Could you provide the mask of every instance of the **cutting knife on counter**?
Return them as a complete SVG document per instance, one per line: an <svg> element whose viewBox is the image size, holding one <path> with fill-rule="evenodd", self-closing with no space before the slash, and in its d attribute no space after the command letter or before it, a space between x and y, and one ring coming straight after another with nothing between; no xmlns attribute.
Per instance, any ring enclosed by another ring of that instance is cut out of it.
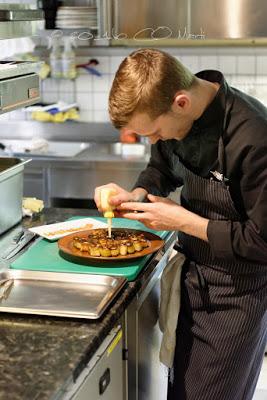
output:
<svg viewBox="0 0 267 400"><path fill-rule="evenodd" d="M37 236L36 234L28 231L20 231L13 239L12 243L6 250L2 255L1 258L5 260L8 260L12 258L16 255L30 242Z"/></svg>

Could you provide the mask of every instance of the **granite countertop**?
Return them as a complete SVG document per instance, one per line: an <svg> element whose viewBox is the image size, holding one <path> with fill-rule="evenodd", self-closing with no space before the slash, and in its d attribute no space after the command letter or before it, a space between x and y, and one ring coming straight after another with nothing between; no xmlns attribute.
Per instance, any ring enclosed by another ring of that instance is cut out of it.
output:
<svg viewBox="0 0 267 400"><path fill-rule="evenodd" d="M134 297L144 281L154 269L158 261L152 259L148 265L135 282L127 283L119 295L104 314L100 320L94 321L58 318L54 317L24 316L12 314L2 314L0 322L0 399L11 400L41 400L52 399L69 383L75 380L109 332L115 326L122 314ZM59 209L44 209L41 215L34 218L25 218L21 223L25 227L57 221L63 221L74 215L98 215L97 210ZM5 241L8 235L0 239Z"/></svg>

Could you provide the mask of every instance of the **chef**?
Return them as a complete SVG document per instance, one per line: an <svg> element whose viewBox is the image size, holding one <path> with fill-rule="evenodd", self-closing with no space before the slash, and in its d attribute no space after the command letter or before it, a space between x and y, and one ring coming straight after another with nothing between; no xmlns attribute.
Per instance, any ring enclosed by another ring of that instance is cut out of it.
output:
<svg viewBox="0 0 267 400"><path fill-rule="evenodd" d="M178 231L180 251L187 257L181 274L181 304L176 333L176 344L171 377L168 388L168 400L251 400L253 395L263 359L267 335L267 109L257 100L229 86L220 72L209 70L193 74L171 55L155 49L140 49L126 57L117 71L109 96L109 111L111 120L116 128L148 138L152 144L150 160L146 168L140 175L132 191L127 191L113 183L106 185L116 189L117 195L109 199L124 217L140 221L151 229ZM182 186L180 204L170 200L167 195ZM99 206L99 187L95 193L95 202Z"/></svg>

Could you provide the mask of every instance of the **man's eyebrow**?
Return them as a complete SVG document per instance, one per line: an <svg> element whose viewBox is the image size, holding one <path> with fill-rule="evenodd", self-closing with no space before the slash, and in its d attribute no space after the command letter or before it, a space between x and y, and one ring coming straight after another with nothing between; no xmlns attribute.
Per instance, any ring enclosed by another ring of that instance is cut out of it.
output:
<svg viewBox="0 0 267 400"><path fill-rule="evenodd" d="M151 136L158 133L160 131L158 130L155 131L146 133L145 136Z"/></svg>

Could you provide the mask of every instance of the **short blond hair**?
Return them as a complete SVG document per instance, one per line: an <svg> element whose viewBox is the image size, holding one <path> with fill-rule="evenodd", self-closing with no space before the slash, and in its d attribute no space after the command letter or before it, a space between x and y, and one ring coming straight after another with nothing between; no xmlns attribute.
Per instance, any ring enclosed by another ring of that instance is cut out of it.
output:
<svg viewBox="0 0 267 400"><path fill-rule="evenodd" d="M109 96L109 112L111 121L115 127L119 129L127 125L127 124L134 114L140 112L148 114L151 119L154 119L170 110L175 95L177 91L190 89L196 81L195 76L175 58L167 53L154 49L141 49L132 53L123 60L115 76Z"/></svg>

